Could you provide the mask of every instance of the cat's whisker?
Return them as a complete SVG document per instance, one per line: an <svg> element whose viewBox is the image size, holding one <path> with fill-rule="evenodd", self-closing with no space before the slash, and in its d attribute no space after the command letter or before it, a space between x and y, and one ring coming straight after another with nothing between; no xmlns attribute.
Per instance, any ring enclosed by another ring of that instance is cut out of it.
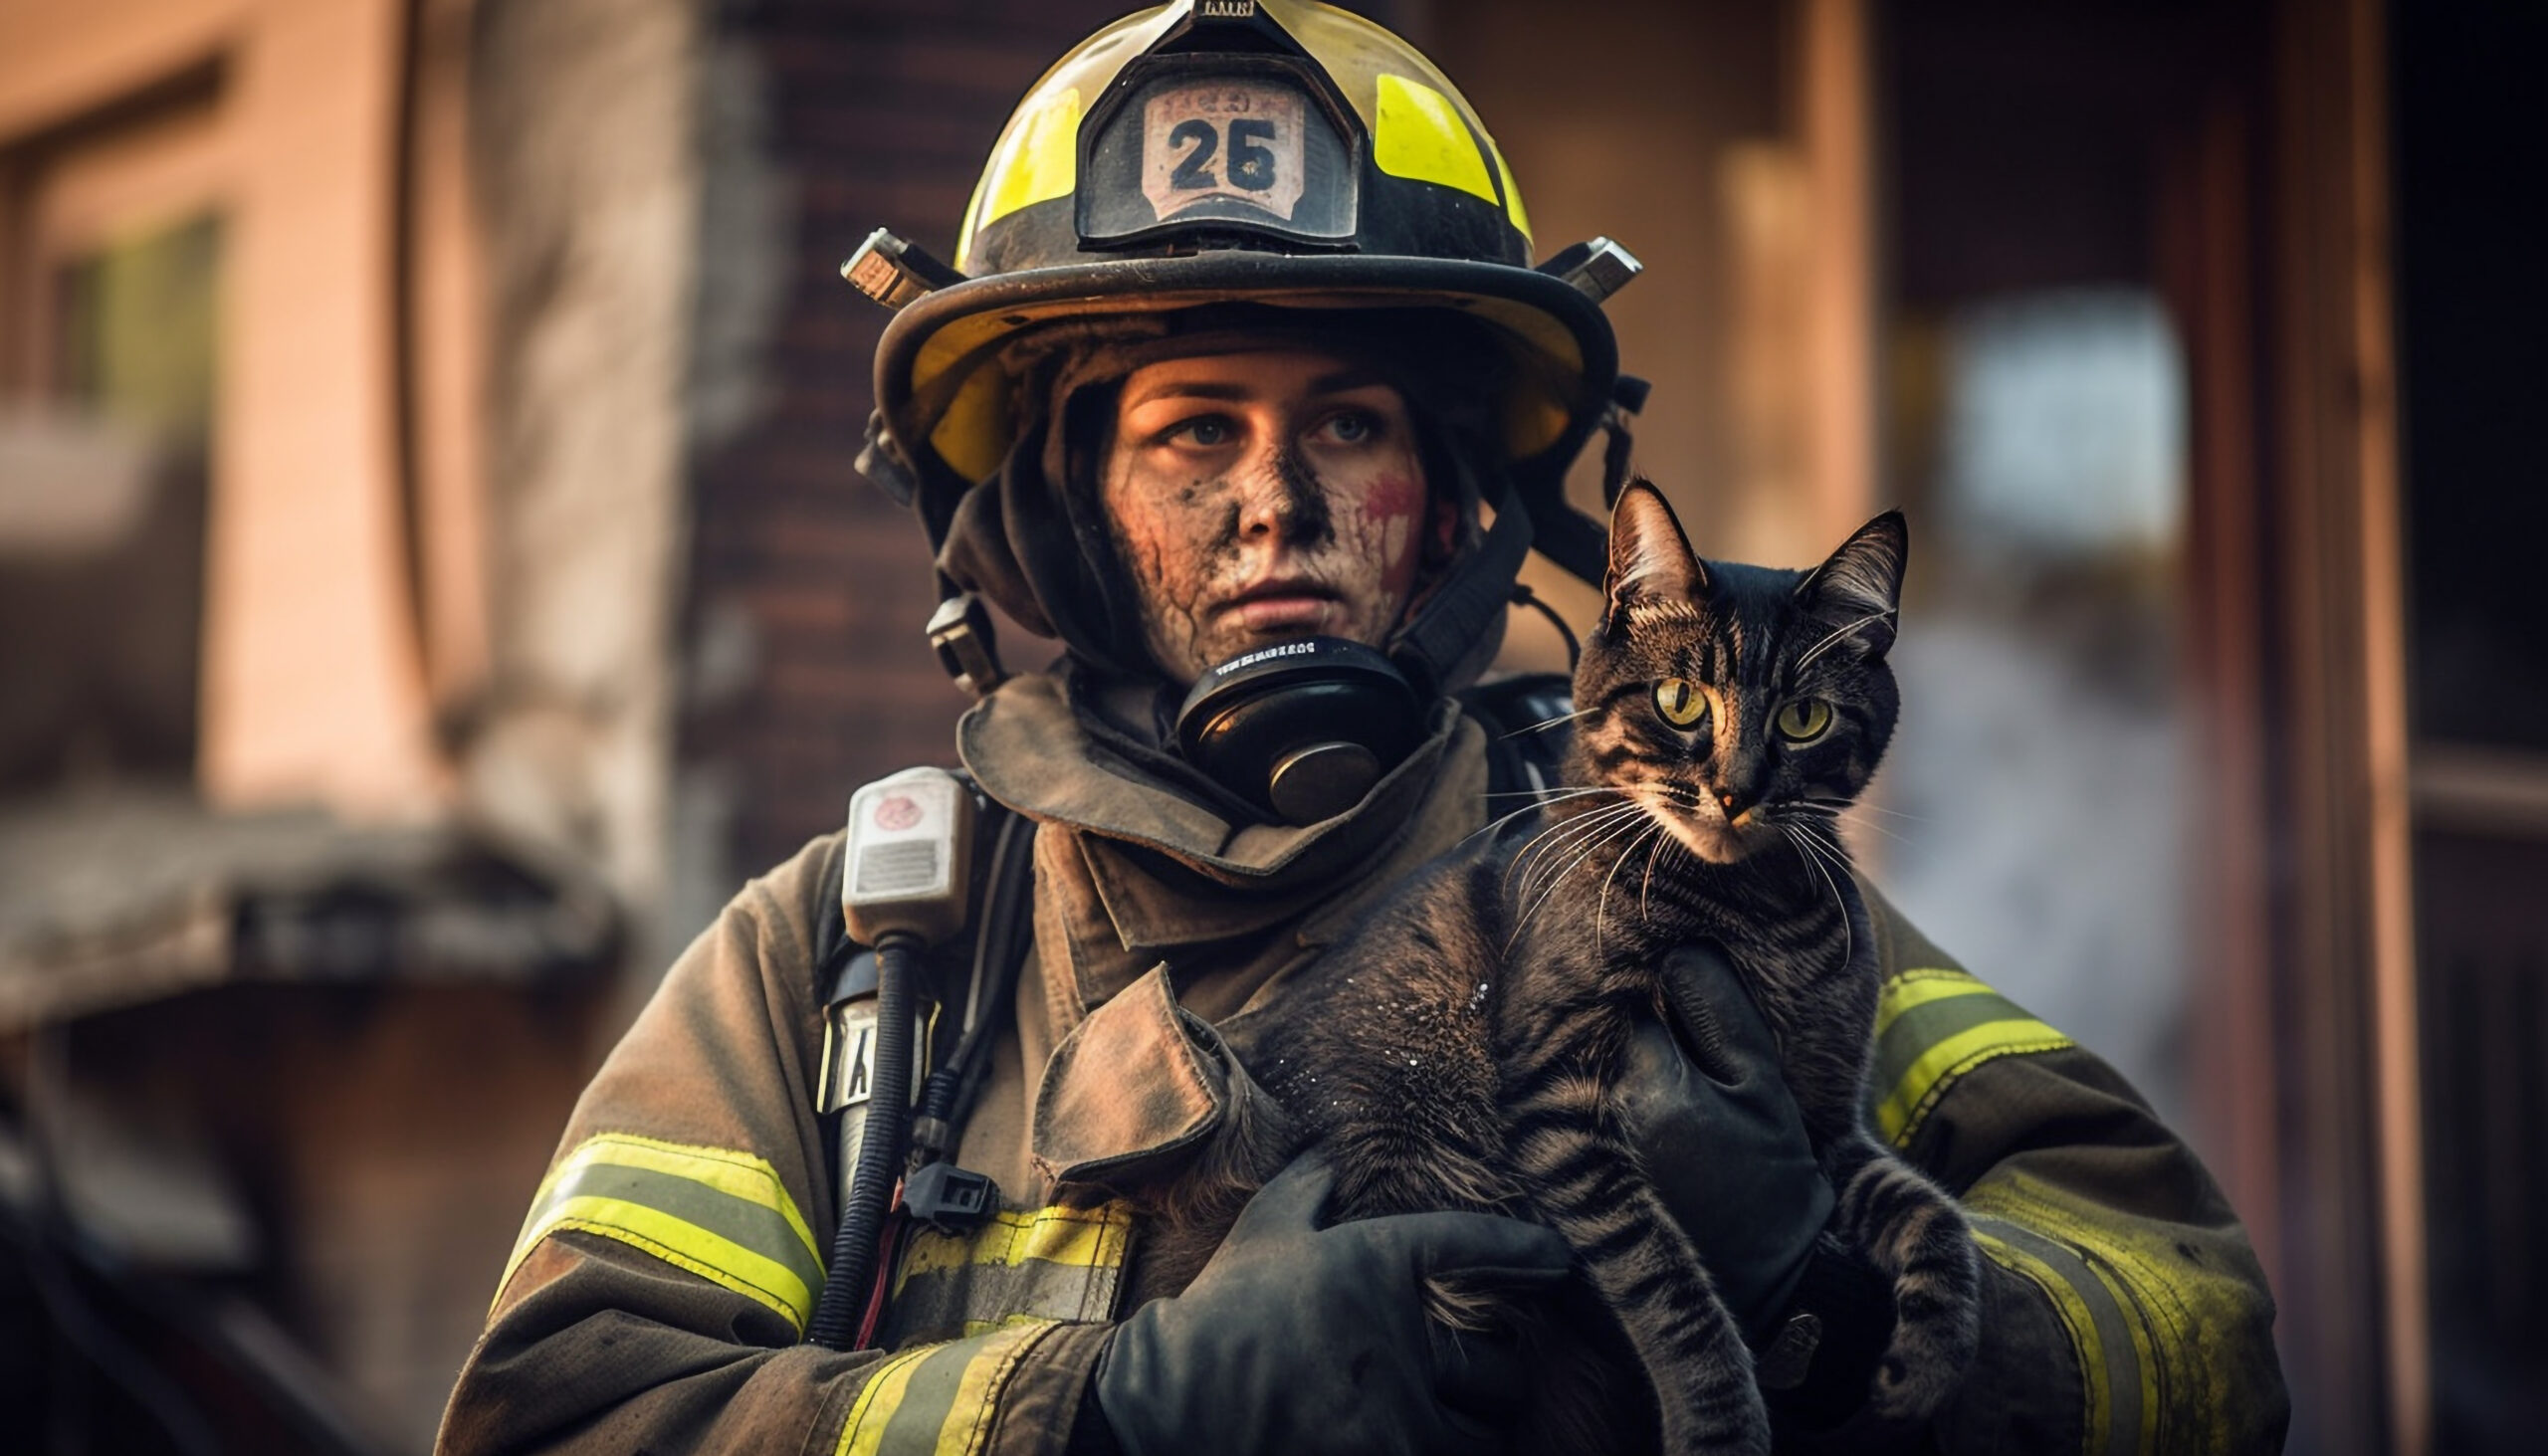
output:
<svg viewBox="0 0 2548 1456"><path fill-rule="evenodd" d="M1625 804L1604 809L1592 817L1600 820L1598 832L1589 831L1566 846L1566 850L1581 850L1574 857L1552 872L1526 875L1520 899L1528 903L1536 893L1543 902L1586 855L1596 850L1619 832L1632 826L1643 814L1643 806L1631 801ZM1542 861L1554 857L1555 850Z"/></svg>
<svg viewBox="0 0 2548 1456"><path fill-rule="evenodd" d="M1581 793L1617 791L1606 785L1569 785L1561 784L1543 788L1490 791L1482 796L1490 798L1526 797L1547 802L1555 802Z"/></svg>
<svg viewBox="0 0 2548 1456"><path fill-rule="evenodd" d="M1612 884L1620 870L1641 844L1652 836L1664 832L1660 821L1650 825L1643 835L1631 841L1614 862L1611 871L1604 878L1596 903L1595 946L1597 952L1605 942L1603 938L1607 900Z"/></svg>
<svg viewBox="0 0 2548 1456"><path fill-rule="evenodd" d="M1540 731L1588 717L1592 717L1601 709L1576 709L1572 714L1557 714L1554 720L1541 720L1531 727L1521 727L1502 736L1520 736L1528 731Z"/></svg>
<svg viewBox="0 0 2548 1456"><path fill-rule="evenodd" d="M1607 805L1585 814L1560 819L1535 834L1518 849L1507 867L1506 880L1508 887L1514 873L1527 873L1527 864L1555 845L1576 834L1584 832L1628 805Z"/></svg>
<svg viewBox="0 0 2548 1456"><path fill-rule="evenodd" d="M1635 811L1640 806L1633 797L1621 793L1621 802L1607 805L1560 818L1536 837L1526 849L1558 843L1580 832L1588 832L1622 813Z"/></svg>
<svg viewBox="0 0 2548 1456"><path fill-rule="evenodd" d="M1871 803L1844 798L1813 797L1799 801L1815 807L1832 809L1836 812L1852 812L1880 814L1910 822L1921 823L1937 822L1930 816L1917 815Z"/></svg>
<svg viewBox="0 0 2548 1456"><path fill-rule="evenodd" d="M1648 906L1654 868L1659 853L1670 847L1677 847L1678 840L1667 834L1649 849L1640 892L1640 903L1639 914L1641 922L1651 921Z"/></svg>
<svg viewBox="0 0 2548 1456"><path fill-rule="evenodd" d="M1845 897L1841 895L1825 861L1834 852L1817 843L1810 831L1795 825L1782 823L1776 827L1803 851L1806 863L1820 876L1833 897L1839 913L1844 936L1843 964L1854 959L1854 932ZM1845 859L1835 861L1844 875L1848 872Z"/></svg>
<svg viewBox="0 0 2548 1456"><path fill-rule="evenodd" d="M1793 826L1818 853L1825 863L1835 865L1846 873L1849 867L1846 852L1834 836L1818 825L1805 821L1797 821Z"/></svg>
<svg viewBox="0 0 2548 1456"><path fill-rule="evenodd" d="M1595 853L1605 844L1634 828L1633 822L1615 825L1587 845L1546 881L1546 887L1518 920L1506 946L1507 951L1541 909L1547 906L1575 868Z"/></svg>
<svg viewBox="0 0 2548 1456"><path fill-rule="evenodd" d="M1618 792L1605 786L1596 785L1554 794L1542 799L1537 796L1538 791L1522 791L1534 795L1534 801L1494 819L1462 838L1459 844L1464 845L1471 839L1494 832L1509 822L1550 804L1599 793L1613 793Z"/></svg>
<svg viewBox="0 0 2548 1456"><path fill-rule="evenodd" d="M1865 615L1835 630L1800 656L1796 666L1800 670L1810 665L1824 652L1839 641L1869 624L1894 618L1897 614L1894 610L1889 609Z"/></svg>
<svg viewBox="0 0 2548 1456"><path fill-rule="evenodd" d="M1845 811L1839 811L1840 816L1858 827L1908 847L1917 848L1914 841L1871 821L1859 820L1850 815Z"/></svg>
<svg viewBox="0 0 2548 1456"><path fill-rule="evenodd" d="M1833 832L1825 826L1807 824L1801 826L1809 837L1826 850L1844 871L1848 868L1847 852Z"/></svg>
<svg viewBox="0 0 2548 1456"><path fill-rule="evenodd" d="M1633 831L1634 824L1619 824L1586 846L1549 879L1539 897L1516 923L1514 934L1516 938L1542 909L1550 903L1576 868L1600 850L1602 846L1619 836ZM1508 937L1508 952L1513 941Z"/></svg>
<svg viewBox="0 0 2548 1456"><path fill-rule="evenodd" d="M1538 866L1553 855L1594 836L1597 831L1623 814L1634 814L1641 807L1632 800L1607 806L1562 822L1538 834L1517 853L1505 872L1504 887L1509 893L1515 873L1521 874L1524 888L1519 898L1526 901L1530 898Z"/></svg>

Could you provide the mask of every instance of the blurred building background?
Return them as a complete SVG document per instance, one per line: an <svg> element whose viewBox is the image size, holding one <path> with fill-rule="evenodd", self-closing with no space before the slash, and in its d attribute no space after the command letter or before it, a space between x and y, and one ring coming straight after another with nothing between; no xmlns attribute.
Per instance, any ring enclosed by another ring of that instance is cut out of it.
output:
<svg viewBox="0 0 2548 1456"><path fill-rule="evenodd" d="M834 273L869 228L888 224L943 254L1005 111L1047 62L1123 7L1080 0L0 0L0 1416L42 1451L421 1451L573 1094L678 947L743 879L832 825L860 781L949 753L957 698L919 636L932 590L916 527L853 476L881 316ZM1910 510L1916 546L1901 651L1907 723L1857 847L1915 918L1987 977L2123 1068L2206 1154L2250 1225L2279 1295L2301 1452L2513 1451L2548 1413L2548 901L2547 499L2525 437L2543 301L2528 191L2548 134L2518 103L2548 37L2538 7L2289 0L2030 6L2010 0L1377 0L1359 7L1424 46L1498 129L1546 254L1594 233L1624 241L1650 272L1612 304L1628 367L1656 381L1638 449L1708 554L1802 565L1885 504ZM1562 663L1555 636L1523 619L1512 662ZM1538 570L1542 591L1581 619L1591 592Z"/></svg>

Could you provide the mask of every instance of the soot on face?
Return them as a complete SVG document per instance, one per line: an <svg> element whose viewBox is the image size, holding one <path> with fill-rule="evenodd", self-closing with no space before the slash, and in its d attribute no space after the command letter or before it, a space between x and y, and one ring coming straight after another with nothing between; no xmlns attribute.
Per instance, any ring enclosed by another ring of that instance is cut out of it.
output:
<svg viewBox="0 0 2548 1456"><path fill-rule="evenodd" d="M1115 543L1141 604L1148 647L1164 673L1188 683L1209 666L1274 641L1326 634L1379 646L1397 623L1418 584L1428 515L1426 486L1406 404L1394 389L1339 360L1315 353L1263 353L1168 361L1139 370L1125 382L1100 491Z"/></svg>

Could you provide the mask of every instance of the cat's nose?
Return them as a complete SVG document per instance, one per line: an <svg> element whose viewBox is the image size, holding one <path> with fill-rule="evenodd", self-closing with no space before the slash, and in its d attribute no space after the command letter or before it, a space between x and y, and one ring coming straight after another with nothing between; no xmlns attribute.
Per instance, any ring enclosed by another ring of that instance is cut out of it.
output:
<svg viewBox="0 0 2548 1456"><path fill-rule="evenodd" d="M1715 795L1729 821L1739 818L1743 812L1751 806L1751 800L1741 792L1731 788L1717 790Z"/></svg>

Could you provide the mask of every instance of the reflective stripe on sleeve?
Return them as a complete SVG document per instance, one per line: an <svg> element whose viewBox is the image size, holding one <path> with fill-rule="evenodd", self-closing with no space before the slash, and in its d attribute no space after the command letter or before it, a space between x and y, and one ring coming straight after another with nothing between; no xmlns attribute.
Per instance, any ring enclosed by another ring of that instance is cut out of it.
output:
<svg viewBox="0 0 2548 1456"><path fill-rule="evenodd" d="M1020 1361L1042 1333L1057 1327L1052 1321L1022 1320L978 1337L906 1351L881 1365L854 1401L835 1450L835 1456L972 1456L985 1446L1000 1395Z"/></svg>
<svg viewBox="0 0 2548 1456"><path fill-rule="evenodd" d="M2084 1456L2136 1456L2148 1450L2143 1414L2147 1407L2145 1338L2128 1320L2113 1288L2100 1279L2076 1250L2007 1222L1977 1215L1973 1220L1976 1240L1985 1256L2028 1280L2043 1292L2069 1335L2081 1374L2085 1408L2082 1414Z"/></svg>
<svg viewBox="0 0 2548 1456"><path fill-rule="evenodd" d="M536 1244L558 1229L574 1229L617 1240L765 1305L803 1331L824 1280L824 1265L810 1230L769 1162L745 1151L679 1144L623 1134L605 1134L586 1140L558 1162L541 1185L505 1271L506 1284Z"/></svg>
<svg viewBox="0 0 2548 1456"><path fill-rule="evenodd" d="M1880 1135L1896 1146L1906 1146L1930 1113L1961 1076L2000 1056L2054 1050L2075 1045L2071 1038L2026 1013L1966 971L1943 967L1905 969L1886 981L1878 1005L1870 1096L1877 1099L1874 1114Z"/></svg>
<svg viewBox="0 0 2548 1456"><path fill-rule="evenodd" d="M975 1336L1022 1318L1063 1322L1093 1322L1113 1318L1134 1219L1128 1205L1113 1202L1089 1208L1058 1206L998 1213L968 1234L951 1234L916 1228L901 1259L887 1316L886 1345Z"/></svg>
<svg viewBox="0 0 2548 1456"><path fill-rule="evenodd" d="M2090 1453L2205 1453L2237 1450L2246 1413L2232 1408L2243 1397L2220 1352L2207 1348L2216 1336L2230 1342L2259 1318L2260 1291L2165 1225L2150 1224L2089 1203L2028 1172L2005 1172L1986 1178L1963 1197L1985 1254L2043 1285L2049 1272L2061 1287L2045 1286L2075 1337L2093 1326L2097 1360L2082 1356L2082 1370L2101 1368L2107 1416L2090 1424ZM2102 1407L2092 1393L2091 1416Z"/></svg>

